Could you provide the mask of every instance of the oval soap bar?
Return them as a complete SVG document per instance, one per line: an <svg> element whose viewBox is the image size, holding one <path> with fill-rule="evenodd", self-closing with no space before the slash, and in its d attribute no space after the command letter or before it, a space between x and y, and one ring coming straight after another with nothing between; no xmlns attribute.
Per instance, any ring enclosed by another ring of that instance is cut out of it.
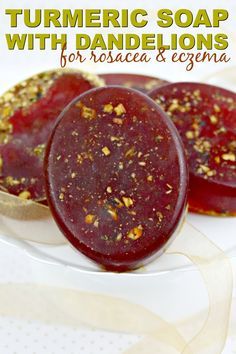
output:
<svg viewBox="0 0 236 354"><path fill-rule="evenodd" d="M196 83L175 83L153 90L150 95L162 108L172 120L180 133L187 152L190 172L190 185L189 202L190 210L201 213L213 215L236 215L236 94L227 90L214 86Z"/></svg>
<svg viewBox="0 0 236 354"><path fill-rule="evenodd" d="M135 268L143 264L166 245L173 236L181 222L185 209L187 185L186 163L181 140L173 124L150 98L135 90L114 86L91 90L82 95L68 106L62 114L53 132L46 150L45 161L45 170L48 202L55 219L61 230L74 247L104 267L108 270L123 271Z"/></svg>
<svg viewBox="0 0 236 354"><path fill-rule="evenodd" d="M98 78L78 71L71 71L55 70L35 75L15 86L0 97L0 189L23 198L30 199L37 201L42 201L46 199L45 192L45 186L43 172L43 161L45 146L46 143L56 119L61 112L70 101L83 92L97 86L100 82Z"/></svg>
<svg viewBox="0 0 236 354"><path fill-rule="evenodd" d="M155 88L164 85L168 83L169 82L155 77L136 74L118 73L110 73L108 74L103 74L99 75L104 81L106 85L118 85L123 86L129 88L133 88L145 93L146 93Z"/></svg>

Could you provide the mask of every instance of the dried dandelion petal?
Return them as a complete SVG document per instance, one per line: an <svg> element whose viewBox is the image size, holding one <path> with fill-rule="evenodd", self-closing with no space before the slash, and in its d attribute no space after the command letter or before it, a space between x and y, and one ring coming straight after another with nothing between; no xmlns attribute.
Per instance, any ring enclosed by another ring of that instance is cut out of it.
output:
<svg viewBox="0 0 236 354"><path fill-rule="evenodd" d="M19 196L27 189L29 198L38 201L46 200L43 173L43 161L45 146L56 119L63 109L70 101L83 92L99 85L99 79L77 71L73 71L53 70L55 71L44 72L31 77L15 86L0 97L0 171L0 190L6 191L12 194Z"/></svg>
<svg viewBox="0 0 236 354"><path fill-rule="evenodd" d="M99 75L104 81L106 85L115 85L124 86L124 87L136 89L142 92L146 93L151 90L157 87L164 85L168 83L168 81L160 79L155 77L136 74L118 73L111 73L107 74L103 74Z"/></svg>
<svg viewBox="0 0 236 354"><path fill-rule="evenodd" d="M45 168L48 201L52 212L60 228L70 242L81 252L109 270L122 271L132 269L144 264L159 251L162 251L181 223L185 208L187 183L186 167L182 144L176 129L154 102L145 95L134 90L116 86L94 89L82 95L64 111L53 132L46 151ZM83 105L96 111L96 118L92 120L84 119L82 112ZM123 109L118 114L124 124L117 124L112 120L117 116L117 111L112 109L118 106ZM63 190L64 200L60 200L58 191ZM71 179L71 171L76 172L76 177ZM161 142L155 138L162 135ZM70 134L77 130L80 134ZM82 158L78 164L78 154ZM151 174L152 180L146 180ZM88 220L88 215L93 215Z"/></svg>
<svg viewBox="0 0 236 354"><path fill-rule="evenodd" d="M191 211L213 215L236 215L236 93L214 86L196 83L177 83L168 85L154 90L149 94L161 107L167 113L174 123L179 131L184 143L188 157L190 173L190 184L189 203Z"/></svg>

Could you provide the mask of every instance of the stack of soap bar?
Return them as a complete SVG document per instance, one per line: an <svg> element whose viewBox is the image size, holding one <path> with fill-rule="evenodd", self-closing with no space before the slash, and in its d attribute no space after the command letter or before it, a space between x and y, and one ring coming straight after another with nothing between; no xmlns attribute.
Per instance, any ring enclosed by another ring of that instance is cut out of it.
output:
<svg viewBox="0 0 236 354"><path fill-rule="evenodd" d="M150 95L162 108L172 120L180 133L185 146L188 159L190 174L190 187L189 200L190 210L201 213L213 215L236 215L236 94L227 90L214 86L196 83L174 83L153 90Z"/></svg>
<svg viewBox="0 0 236 354"><path fill-rule="evenodd" d="M99 85L99 78L78 72L55 70L36 75L24 81L17 85L0 97L0 190L8 192L26 199L32 199L36 201L42 201L46 199L44 186L43 165L44 151L48 138L58 116L67 104L74 98L83 92Z"/></svg>
<svg viewBox="0 0 236 354"><path fill-rule="evenodd" d="M164 85L168 83L167 81L154 77L136 74L114 73L111 73L107 74L101 74L100 76L104 81L106 85L116 85L123 86L129 88L133 88L145 93L146 93L155 88Z"/></svg>
<svg viewBox="0 0 236 354"><path fill-rule="evenodd" d="M83 94L69 105L64 111L54 129L46 150L45 161L46 188L49 205L56 221L61 230L74 247L108 270L123 271L135 268L144 264L158 253L162 251L173 237L181 224L185 212L187 188L187 177L186 164L182 142L174 125L150 98L135 90L116 86L94 89Z"/></svg>

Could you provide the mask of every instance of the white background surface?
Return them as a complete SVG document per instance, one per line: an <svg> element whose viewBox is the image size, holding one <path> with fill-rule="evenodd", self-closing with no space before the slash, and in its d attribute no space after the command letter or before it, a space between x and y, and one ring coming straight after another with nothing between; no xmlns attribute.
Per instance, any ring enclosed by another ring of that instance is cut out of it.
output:
<svg viewBox="0 0 236 354"><path fill-rule="evenodd" d="M46 326L34 321L28 322L0 317L0 353L7 354L31 354L35 353L40 354L58 354L62 353L73 354L81 353L90 354L100 353L113 354L120 353L138 339L134 336L115 334L109 334L98 331L91 333L61 326ZM183 64L162 63L138 64L100 64L94 65L88 63L82 66L75 63L70 66L95 72L111 72L115 71L136 72L158 76L172 81L195 80L200 80L216 72L236 65L236 37L231 35L235 30L235 18L236 4L234 0L198 1L194 4L186 0L179 1L175 0L166 0L164 4L159 4L155 1L139 1L127 0L123 6L128 8L143 8L153 10L163 7L170 8L174 10L183 7L189 8L193 11L198 8L228 8L231 18L222 26L222 32L226 32L230 36L230 43L227 53L233 59L227 64L198 64L194 70L187 73ZM17 29L10 29L9 20L4 14L4 9L12 7L19 8L103 8L122 8L122 1L98 1L91 3L82 0L74 1L69 0L65 1L41 1L37 0L31 1L10 1L2 0L0 4L0 62L1 66L0 85L0 94L19 81L37 72L50 69L58 66L59 52L55 51L15 51L9 52L6 47L3 33L10 32L17 32ZM230 218L221 219L190 215L189 220L224 250L228 250L232 260L234 275L236 271L235 253L236 237L236 219ZM22 250L1 242L0 247L0 282L12 282L37 281L31 262ZM230 337L223 354L235 354L236 343ZM227 86L225 79L219 76L213 76L214 81ZM32 32L49 32L50 29L32 29ZM30 33L29 29L19 26L18 31ZM73 51L73 43L71 42L68 47ZM65 29L56 29L58 33L65 31ZM45 278L47 278L47 270L44 266ZM172 27L171 32L179 30ZM150 32L155 31L150 25ZM43 279L44 272L40 275ZM188 32L193 31L188 28ZM54 28L50 31L55 32ZM75 33L76 29L71 31Z"/></svg>

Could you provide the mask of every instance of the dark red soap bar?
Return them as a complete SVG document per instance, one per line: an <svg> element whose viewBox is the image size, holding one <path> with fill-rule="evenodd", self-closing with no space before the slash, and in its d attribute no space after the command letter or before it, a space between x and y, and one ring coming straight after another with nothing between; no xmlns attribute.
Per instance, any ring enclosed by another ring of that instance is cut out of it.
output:
<svg viewBox="0 0 236 354"><path fill-rule="evenodd" d="M141 75L137 74L115 73L110 73L108 74L103 74L99 75L104 81L106 85L115 85L124 86L124 87L136 89L142 92L146 93L155 88L164 85L168 83L168 81L162 80L162 79L149 76Z"/></svg>
<svg viewBox="0 0 236 354"><path fill-rule="evenodd" d="M196 83L175 83L153 90L150 95L162 108L172 120L180 133L187 152L190 172L190 187L189 200L190 210L201 213L213 215L236 215L236 94L227 90L217 87L209 85Z"/></svg>
<svg viewBox="0 0 236 354"><path fill-rule="evenodd" d="M187 185L187 177L185 159L181 140L176 129L172 123L152 100L145 95L134 90L116 86L94 89L82 95L66 108L54 130L46 150L45 165L47 195L50 208L60 228L69 241L80 251L109 270L122 271L134 268L143 264L152 256L163 248L174 234L184 215Z"/></svg>
<svg viewBox="0 0 236 354"><path fill-rule="evenodd" d="M17 85L0 97L0 189L23 198L39 201L46 200L43 171L43 161L45 146L53 126L58 116L68 103L77 96L85 91L98 86L99 79L77 71L71 71L55 70L36 75Z"/></svg>

